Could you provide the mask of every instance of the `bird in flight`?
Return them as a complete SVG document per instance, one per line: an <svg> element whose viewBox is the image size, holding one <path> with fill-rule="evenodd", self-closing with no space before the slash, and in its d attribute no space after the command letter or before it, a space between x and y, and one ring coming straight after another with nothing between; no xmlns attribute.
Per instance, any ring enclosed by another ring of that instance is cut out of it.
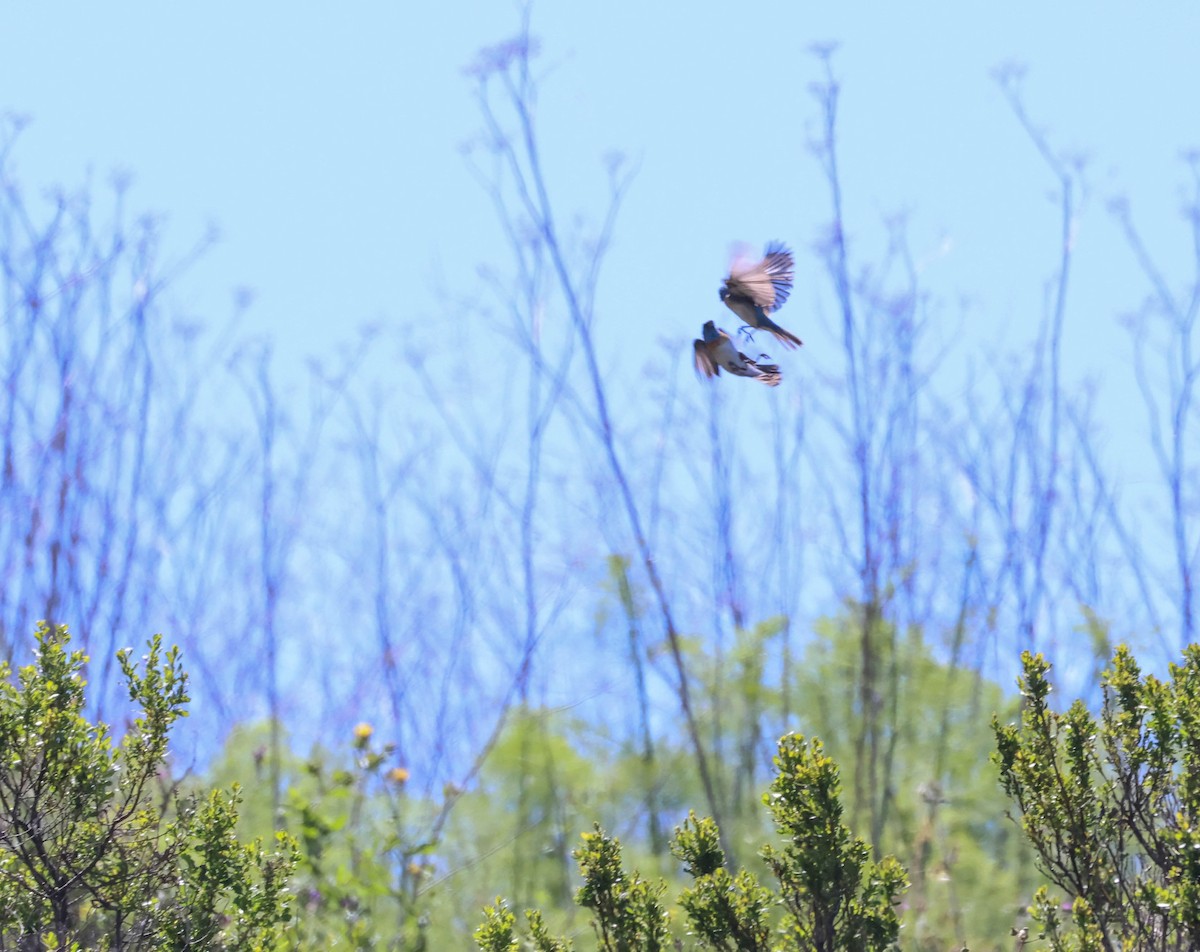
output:
<svg viewBox="0 0 1200 952"><path fill-rule="evenodd" d="M734 260L720 290L720 298L749 328L769 330L786 348L797 348L803 342L795 335L776 324L769 316L786 302L793 284L793 258L791 253L781 242L771 242L766 247L764 256L759 262L753 262L739 255Z"/></svg>
<svg viewBox="0 0 1200 952"><path fill-rule="evenodd" d="M695 364L697 371L710 378L718 376L721 368L734 375L752 378L772 387L777 386L781 380L781 374L777 365L756 362L740 352L726 332L717 328L711 319L703 325L703 339L694 339Z"/></svg>

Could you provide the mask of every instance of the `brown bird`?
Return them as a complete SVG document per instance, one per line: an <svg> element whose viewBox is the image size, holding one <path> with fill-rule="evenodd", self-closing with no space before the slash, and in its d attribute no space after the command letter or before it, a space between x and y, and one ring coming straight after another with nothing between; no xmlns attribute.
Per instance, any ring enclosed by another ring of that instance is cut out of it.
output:
<svg viewBox="0 0 1200 952"><path fill-rule="evenodd" d="M741 257L736 258L720 290L720 299L750 328L767 330L788 348L795 348L803 344L798 337L776 324L768 315L779 309L786 302L793 283L793 258L791 253L782 243L772 242L767 245L763 259L754 264Z"/></svg>
<svg viewBox="0 0 1200 952"><path fill-rule="evenodd" d="M703 339L694 340L695 364L697 371L710 378L718 376L721 368L734 375L752 378L772 387L776 386L782 381L778 366L771 364L760 364L740 353L730 337L725 331L716 328L714 321L707 321L703 326Z"/></svg>

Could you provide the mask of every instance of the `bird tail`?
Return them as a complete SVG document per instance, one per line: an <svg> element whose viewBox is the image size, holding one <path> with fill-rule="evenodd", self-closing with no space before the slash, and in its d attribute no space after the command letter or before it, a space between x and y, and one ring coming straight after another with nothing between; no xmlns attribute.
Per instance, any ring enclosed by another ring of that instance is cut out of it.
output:
<svg viewBox="0 0 1200 952"><path fill-rule="evenodd" d="M760 319L760 326L771 333L787 348L794 349L803 345L803 341L795 335L776 324L768 318L764 317Z"/></svg>
<svg viewBox="0 0 1200 952"><path fill-rule="evenodd" d="M782 375L777 365L771 364L754 364L755 368L759 371L759 375L755 379L769 387L774 387L779 385L782 379Z"/></svg>

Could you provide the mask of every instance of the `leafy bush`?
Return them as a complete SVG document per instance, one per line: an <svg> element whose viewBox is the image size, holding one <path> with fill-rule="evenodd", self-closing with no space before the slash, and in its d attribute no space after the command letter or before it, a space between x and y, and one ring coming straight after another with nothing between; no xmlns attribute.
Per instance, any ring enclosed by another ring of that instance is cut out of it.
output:
<svg viewBox="0 0 1200 952"><path fill-rule="evenodd" d="M843 824L838 771L818 741L790 734L780 740L775 779L764 799L783 841L781 848L767 845L761 854L777 880L772 890L745 869L733 874L726 867L715 822L692 815L676 832L672 849L693 881L678 898L690 934L703 948L736 952L774 949L822 952L883 950L895 944L900 928L895 906L907 884L903 870L891 856L876 864L869 859L869 847ZM661 900L667 886L650 882L622 867L619 841L596 828L574 854L584 881L575 902L591 911L599 949L608 952L673 948L670 915ZM481 952L514 952L521 947L514 916L502 899L485 910L485 922L474 934ZM548 935L539 912L529 910L527 943L539 952L570 949L570 942Z"/></svg>
<svg viewBox="0 0 1200 952"><path fill-rule="evenodd" d="M294 846L282 835L268 852L260 840L243 846L233 834L240 796L236 788L202 797L179 797L164 783L168 733L186 710L186 681L176 648L164 653L159 636L151 640L139 674L126 649L117 655L136 715L121 742L115 744L106 725L85 718L85 656L68 650L68 631L41 624L36 631L36 663L19 670L15 683L9 665L0 665L0 948L218 949L266 948L276 943L290 917L288 882L294 863Z"/></svg>
<svg viewBox="0 0 1200 952"><path fill-rule="evenodd" d="M1002 783L1021 813L1020 820L1046 876L1072 899L1066 907L1042 888L1030 911L1053 950L1159 950L1200 948L1200 645L1186 648L1182 664L1171 664L1168 682L1142 673L1126 646L1119 647L1103 677L1103 705L1098 721L1079 700L1061 714L1049 706L1051 666L1042 655L1024 654L1020 687L1026 702L1019 723L1007 725L994 721Z"/></svg>

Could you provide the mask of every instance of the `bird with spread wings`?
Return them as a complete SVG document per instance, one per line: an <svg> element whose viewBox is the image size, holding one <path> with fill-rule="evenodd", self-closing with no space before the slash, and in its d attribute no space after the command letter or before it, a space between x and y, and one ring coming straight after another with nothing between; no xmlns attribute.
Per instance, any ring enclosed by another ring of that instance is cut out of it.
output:
<svg viewBox="0 0 1200 952"><path fill-rule="evenodd" d="M779 309L786 301L792 288L794 264L792 254L782 243L772 242L767 245L764 256L761 260L754 262L741 256L735 258L720 290L720 298L750 329L766 329L788 348L795 348L802 345L802 341L794 334L775 323L769 315Z"/></svg>

